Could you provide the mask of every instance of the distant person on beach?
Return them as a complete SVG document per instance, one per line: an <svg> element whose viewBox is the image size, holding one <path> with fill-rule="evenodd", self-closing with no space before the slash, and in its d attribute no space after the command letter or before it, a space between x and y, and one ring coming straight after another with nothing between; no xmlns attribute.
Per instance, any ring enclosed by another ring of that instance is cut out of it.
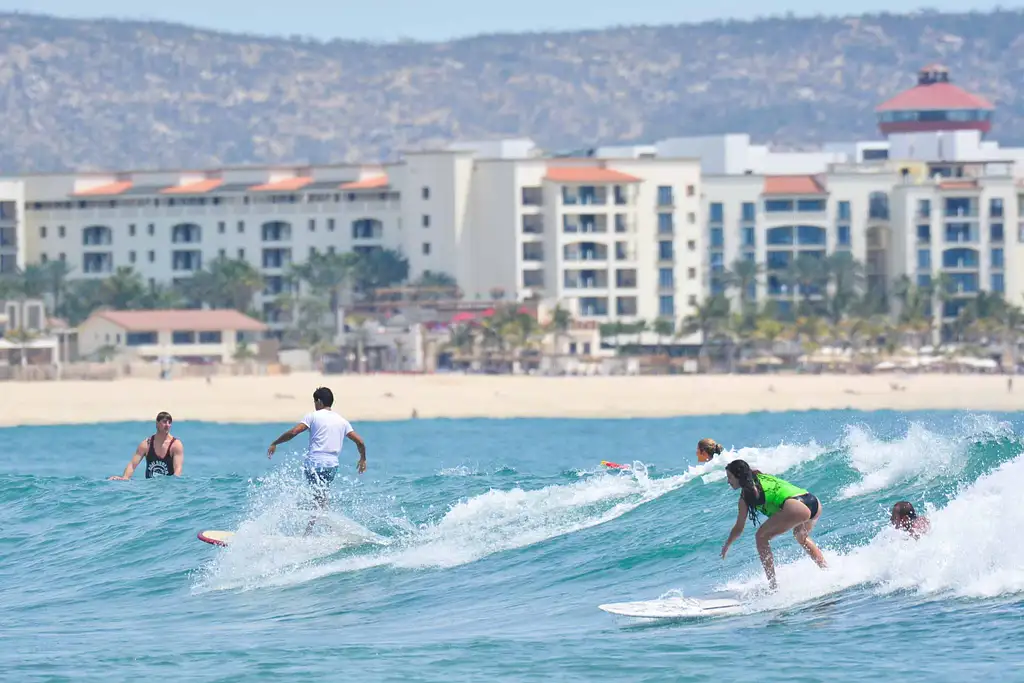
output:
<svg viewBox="0 0 1024 683"><path fill-rule="evenodd" d="M897 529L908 533L916 539L930 530L930 524L927 518L919 516L911 503L907 501L901 501L894 504L891 512L890 523Z"/></svg>
<svg viewBox="0 0 1024 683"><path fill-rule="evenodd" d="M758 522L758 512L769 518L756 532L756 546L771 589L777 588L773 555L769 543L771 539L791 529L795 538L815 562L823 569L828 567L820 550L810 538L810 534L822 514L822 506L814 495L786 481L750 468L749 464L742 460L734 460L726 466L728 482L733 489L742 489L738 505L738 517L720 554L724 560L730 546L742 534L747 517L757 526Z"/></svg>
<svg viewBox="0 0 1024 683"><path fill-rule="evenodd" d="M267 450L268 459L272 457L278 445L287 442L303 432L309 430L309 443L303 467L306 480L312 488L314 499L318 508L323 511L328 508L328 490L336 475L339 464L339 457L346 437L354 442L360 455L356 470L362 474L366 469L366 452L365 443L346 419L332 410L334 399L332 391L324 386L313 391L314 411L306 415L302 421L276 439ZM306 531L307 536L311 531L316 521L315 515L310 521Z"/></svg>
<svg viewBox="0 0 1024 683"><path fill-rule="evenodd" d="M170 431L173 420L171 415L167 412L160 412L156 418L156 433L140 443L132 459L120 476L112 476L107 480L130 480L137 466L145 459L146 463L145 478L151 478L158 476L181 476L183 468L183 445L181 441L171 435Z"/></svg>
<svg viewBox="0 0 1024 683"><path fill-rule="evenodd" d="M705 463L711 461L714 456L722 453L723 447L711 438L705 438L698 441L696 456L699 463Z"/></svg>

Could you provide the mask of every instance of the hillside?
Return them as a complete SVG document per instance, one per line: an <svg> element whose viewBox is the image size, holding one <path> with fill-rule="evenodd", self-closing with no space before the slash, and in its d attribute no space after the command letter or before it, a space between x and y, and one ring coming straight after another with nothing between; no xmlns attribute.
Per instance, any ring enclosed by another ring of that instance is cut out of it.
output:
<svg viewBox="0 0 1024 683"><path fill-rule="evenodd" d="M1005 142L1024 143L1024 10L992 13L885 15L840 19L776 19L549 34L492 35L441 43L368 44L349 41L318 42L226 34L161 23L68 20L26 15L0 14L0 108L3 118L0 170L6 173L84 168L193 167L266 162L331 162L387 158L406 148L498 135L531 136L546 148L570 148L602 142L647 141L670 135L749 131L757 140L793 144L875 135L873 106L914 82L916 68L936 60L948 64L957 83L993 99L999 108L994 136Z"/></svg>

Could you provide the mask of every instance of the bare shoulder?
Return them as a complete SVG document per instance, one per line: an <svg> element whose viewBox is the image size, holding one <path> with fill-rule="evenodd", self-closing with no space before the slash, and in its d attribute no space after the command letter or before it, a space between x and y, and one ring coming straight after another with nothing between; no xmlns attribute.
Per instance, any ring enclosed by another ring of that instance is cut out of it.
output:
<svg viewBox="0 0 1024 683"><path fill-rule="evenodd" d="M176 438L172 446L173 451L180 453L183 452L183 443L181 439Z"/></svg>

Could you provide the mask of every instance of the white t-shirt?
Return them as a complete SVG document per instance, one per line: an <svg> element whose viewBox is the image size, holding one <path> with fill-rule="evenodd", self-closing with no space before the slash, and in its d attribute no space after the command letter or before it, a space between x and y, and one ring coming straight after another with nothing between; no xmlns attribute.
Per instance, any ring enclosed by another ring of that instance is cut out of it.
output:
<svg viewBox="0 0 1024 683"><path fill-rule="evenodd" d="M329 409L325 409L308 413L301 422L309 428L309 445L305 461L306 467L336 467L339 463L339 455L343 447L344 441L348 434L354 431L351 424L343 417Z"/></svg>

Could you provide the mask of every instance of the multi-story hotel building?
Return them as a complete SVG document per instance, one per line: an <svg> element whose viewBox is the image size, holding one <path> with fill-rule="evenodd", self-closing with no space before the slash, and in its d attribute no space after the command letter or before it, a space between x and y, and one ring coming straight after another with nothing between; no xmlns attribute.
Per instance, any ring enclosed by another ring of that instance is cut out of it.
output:
<svg viewBox="0 0 1024 683"><path fill-rule="evenodd" d="M570 157L543 155L528 139L456 144L444 150L411 152L392 164L36 175L0 180L0 273L56 258L68 262L75 278L100 278L129 265L155 284L187 278L218 256L246 259L264 274L265 288L256 302L276 330L287 324L272 302L286 288L288 268L314 252L394 248L407 256L413 278L426 271L452 274L469 299L488 299L496 289L517 300L532 296L561 301L576 317L598 321L686 317L705 295L721 290L721 275L737 259L755 260L765 269L752 295L791 306L797 295L780 274L802 253L819 256L845 250L865 264L870 285L881 287L903 274L924 285L942 272L951 277L958 296L946 306L948 316L979 290L1000 291L1016 303L1024 303L1024 185L1024 150L1005 149L984 138L991 125L991 105L951 84L947 71L934 65L921 71L918 86L878 107L884 140L826 145L816 152L781 152L752 144L746 135L667 139L652 145L600 148Z"/></svg>

